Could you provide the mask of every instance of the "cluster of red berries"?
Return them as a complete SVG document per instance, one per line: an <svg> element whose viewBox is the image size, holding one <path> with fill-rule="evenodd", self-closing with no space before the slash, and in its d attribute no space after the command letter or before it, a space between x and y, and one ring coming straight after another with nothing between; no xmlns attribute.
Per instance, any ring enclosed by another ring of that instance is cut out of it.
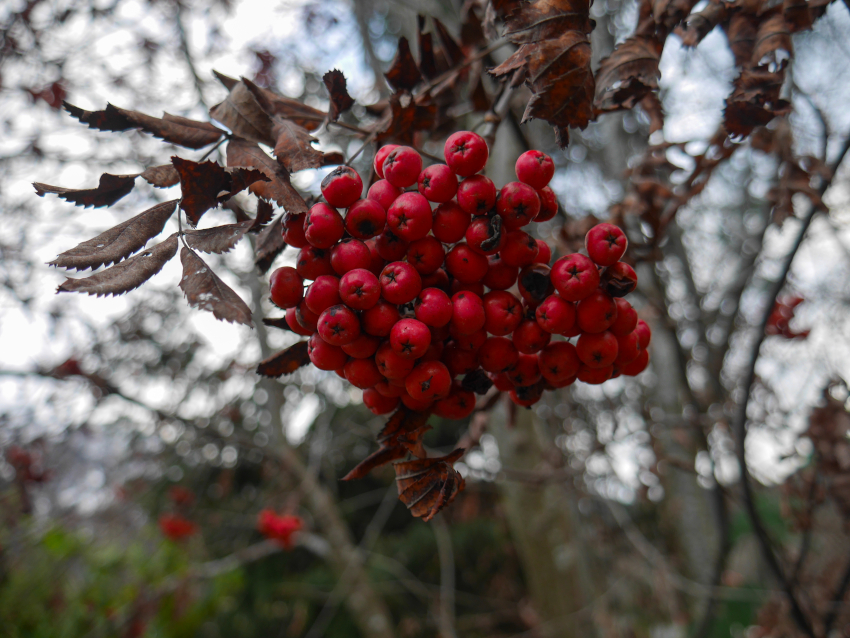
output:
<svg viewBox="0 0 850 638"><path fill-rule="evenodd" d="M291 549L294 544L294 535L303 528L303 524L302 520L299 516L285 515L279 515L271 509L264 509L259 513L257 521L257 528L265 537L275 541L286 549Z"/></svg>
<svg viewBox="0 0 850 638"><path fill-rule="evenodd" d="M407 146L384 145L375 155L374 170L379 177L362 200L362 180L354 169L341 165L321 182L324 199L304 215L287 215L282 226L286 243L300 249L296 267L280 267L271 275L271 300L286 311L286 322L295 333L310 337L308 351L311 362L322 370L335 371L364 392L363 401L376 415L392 412L400 402L412 410L429 411L446 418L465 418L475 407L475 394L494 385L523 407L536 403L544 390L564 387L578 380L598 384L621 374L636 375L647 366L650 331L623 297L637 285L633 268L619 261L626 249L626 237L618 227L600 223L587 234L588 256L576 253L557 260L550 271L551 249L521 229L529 223L551 220L557 213L557 199L548 184L554 173L552 158L534 149L521 155L516 163L517 180L497 189L491 180L480 173L488 158L488 146L478 134L465 131L451 135L445 145L446 164L435 164L423 169L420 153ZM577 343L552 340L553 335L578 338ZM304 293L303 280L312 281Z"/></svg>

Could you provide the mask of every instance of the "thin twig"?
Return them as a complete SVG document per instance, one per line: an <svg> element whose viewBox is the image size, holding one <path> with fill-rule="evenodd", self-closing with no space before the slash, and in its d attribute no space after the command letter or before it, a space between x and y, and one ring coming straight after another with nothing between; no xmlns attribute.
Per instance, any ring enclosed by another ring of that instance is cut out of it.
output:
<svg viewBox="0 0 850 638"><path fill-rule="evenodd" d="M828 637L834 623L837 618L839 610L842 606L841 604L850 584L850 561L849 561L843 576L836 589L835 593L832 597L833 603L829 611L824 620L824 624L823 635Z"/></svg>
<svg viewBox="0 0 850 638"><path fill-rule="evenodd" d="M436 541L440 565L440 597L438 621L441 638L456 638L455 623L455 562L452 541L449 529L444 517L441 513L433 519L432 527Z"/></svg>

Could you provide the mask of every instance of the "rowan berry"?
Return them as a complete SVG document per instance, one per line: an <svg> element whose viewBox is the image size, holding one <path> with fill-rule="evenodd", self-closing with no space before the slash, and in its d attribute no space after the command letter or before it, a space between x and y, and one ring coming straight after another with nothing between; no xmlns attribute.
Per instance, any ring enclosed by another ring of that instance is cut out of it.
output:
<svg viewBox="0 0 850 638"><path fill-rule="evenodd" d="M295 309L295 318L299 326L306 330L310 330L310 334L317 331L318 325L319 314L311 311L306 305L303 300Z"/></svg>
<svg viewBox="0 0 850 638"><path fill-rule="evenodd" d="M454 172L446 164L434 164L424 169L420 174L418 178L418 191L431 202L444 203L454 198L458 188L458 181Z"/></svg>
<svg viewBox="0 0 850 638"><path fill-rule="evenodd" d="M458 187L457 194L457 203L464 211L472 215L484 215L494 207L496 203L497 193L494 183L490 179L483 175L474 175L461 181Z"/></svg>
<svg viewBox="0 0 850 638"><path fill-rule="evenodd" d="M585 242L589 257L597 264L601 266L610 266L618 261L624 255L627 245L627 239L622 230L616 226L608 223L600 223L589 230L586 235Z"/></svg>
<svg viewBox="0 0 850 638"><path fill-rule="evenodd" d="M306 305L310 310L318 315L328 308L335 305L342 303L339 292L339 278L329 275L322 275L315 280L307 289L304 301Z"/></svg>
<svg viewBox="0 0 850 638"><path fill-rule="evenodd" d="M576 309L576 323L582 331L588 333L599 333L605 331L617 320L617 307L612 298L601 290L597 290L578 302Z"/></svg>
<svg viewBox="0 0 850 638"><path fill-rule="evenodd" d="M340 347L346 354L356 359L370 358L373 357L382 342L380 338L375 336L370 335L363 331L358 338L351 342Z"/></svg>
<svg viewBox="0 0 850 638"><path fill-rule="evenodd" d="M487 332L495 336L505 336L511 334L517 327L523 319L523 313L520 301L509 291L489 291L483 298L485 317L485 328Z"/></svg>
<svg viewBox="0 0 850 638"><path fill-rule="evenodd" d="M534 263L538 263L548 265L551 259L552 254L551 249L548 244L544 241L540 239L535 239L538 246L538 253L535 259Z"/></svg>
<svg viewBox="0 0 850 638"><path fill-rule="evenodd" d="M613 374L613 365L599 368L592 368L582 363L577 374L577 379L585 383L594 385L598 385L603 383L611 378Z"/></svg>
<svg viewBox="0 0 850 638"><path fill-rule="evenodd" d="M373 165L374 170L378 177L384 179L383 165L384 161L389 154L399 146L391 143L383 146L377 150L374 160Z"/></svg>
<svg viewBox="0 0 850 638"><path fill-rule="evenodd" d="M304 224L305 236L310 245L319 248L328 249L341 239L345 231L343 220L338 211L324 203L317 203L310 210L306 217Z"/></svg>
<svg viewBox="0 0 850 638"><path fill-rule="evenodd" d="M393 380L402 380L412 371L416 363L415 360L402 357L393 350L389 342L384 342L378 349L375 355L375 361L381 374L388 379Z"/></svg>
<svg viewBox="0 0 850 638"><path fill-rule="evenodd" d="M594 368L603 368L613 364L617 357L618 353L618 342L616 337L608 331L596 333L583 333L579 338L576 345L576 349L580 360L589 367Z"/></svg>
<svg viewBox="0 0 850 638"><path fill-rule="evenodd" d="M449 201L438 206L433 212L432 232L437 239L444 243L453 244L459 241L463 238L472 218L471 214L465 211L455 201Z"/></svg>
<svg viewBox="0 0 850 638"><path fill-rule="evenodd" d="M558 211L558 202L553 190L548 185L542 189L538 189L537 193L540 200L540 211L534 221L539 222L543 222L548 221L554 218Z"/></svg>
<svg viewBox="0 0 850 638"><path fill-rule="evenodd" d="M465 237L467 245L474 251L484 255L492 255L498 252L505 244L506 240L506 236L502 229L501 217L495 216L489 218L485 216L481 216L473 219L466 231Z"/></svg>
<svg viewBox="0 0 850 638"><path fill-rule="evenodd" d="M320 314L318 320L318 332L320 337L329 344L339 346L353 342L361 333L359 318L352 310L344 305L336 305L327 309Z"/></svg>
<svg viewBox="0 0 850 638"><path fill-rule="evenodd" d="M643 320L639 320L634 330L637 334L639 339L639 345L641 350L646 350L651 340L651 331L647 323Z"/></svg>
<svg viewBox="0 0 850 638"><path fill-rule="evenodd" d="M324 275L334 275L335 272L331 264L329 250L317 248L312 246L307 246L299 251L296 263L296 269L298 273L303 279L310 280L314 280L318 277Z"/></svg>
<svg viewBox="0 0 850 638"><path fill-rule="evenodd" d="M386 220L387 228L391 230L403 241L410 242L423 238L430 232L432 225L432 212L427 199L417 192L407 192L398 197L388 209Z"/></svg>
<svg viewBox="0 0 850 638"><path fill-rule="evenodd" d="M379 337L386 337L390 334L392 327L400 318L399 311L395 305L381 299L371 308L361 313L361 322L363 331L368 334Z"/></svg>
<svg viewBox="0 0 850 638"><path fill-rule="evenodd" d="M291 214L287 213L284 217L282 224L283 239L286 244L295 248L303 248L309 245L304 233L304 223L306 218L306 214Z"/></svg>
<svg viewBox="0 0 850 638"><path fill-rule="evenodd" d="M535 384L542 378L537 355L520 353L516 364L505 373L510 381L515 387L528 386Z"/></svg>
<svg viewBox="0 0 850 638"><path fill-rule="evenodd" d="M381 179L372 184L367 193L367 199L373 200L379 203L385 211L389 209L390 205L404 192L403 189L394 186L384 179Z"/></svg>
<svg viewBox="0 0 850 638"><path fill-rule="evenodd" d="M529 408L538 402L542 396L543 387L538 384L528 386L523 386L515 388L509 392L509 396L514 403L522 407Z"/></svg>
<svg viewBox="0 0 850 638"><path fill-rule="evenodd" d="M419 320L407 318L402 319L393 326L390 335L390 344L394 351L402 357L410 359L417 359L426 353L431 341L431 334L427 326Z"/></svg>
<svg viewBox="0 0 850 638"><path fill-rule="evenodd" d="M330 255L330 262L334 272L338 275L342 275L352 270L359 268L371 269L372 263L372 252L367 244L359 240L351 238L346 238L331 248Z"/></svg>
<svg viewBox="0 0 850 638"><path fill-rule="evenodd" d="M382 291L381 285L377 277L368 270L360 268L346 273L339 281L339 294L343 303L355 310L367 310L373 307L381 297Z"/></svg>
<svg viewBox="0 0 850 638"><path fill-rule="evenodd" d="M270 278L270 296L273 303L279 307L284 309L293 308L298 305L303 297L303 281L294 267L285 266L277 269L273 272Z"/></svg>
<svg viewBox="0 0 850 638"><path fill-rule="evenodd" d="M378 254L382 258L388 262L399 261L405 257L408 247L408 243L403 240L390 229L386 228L381 235L376 238L375 247Z"/></svg>
<svg viewBox="0 0 850 638"><path fill-rule="evenodd" d="M422 290L416 299L415 304L415 317L429 327L440 327L448 325L451 320L453 312L451 300L447 294L442 290L431 287Z"/></svg>
<svg viewBox="0 0 850 638"><path fill-rule="evenodd" d="M501 252L502 259L506 264L522 268L531 264L535 261L539 250L535 239L526 233L520 230L512 230L507 233L505 245Z"/></svg>
<svg viewBox="0 0 850 638"><path fill-rule="evenodd" d="M450 333L457 346L464 350L477 352L487 339L487 332L482 328L470 334L461 334L455 327L450 324Z"/></svg>
<svg viewBox="0 0 850 638"><path fill-rule="evenodd" d="M330 206L337 208L348 208L361 197L363 186L360 176L354 169L348 166L339 166L324 178L321 184L322 194Z"/></svg>
<svg viewBox="0 0 850 638"><path fill-rule="evenodd" d="M519 156L515 166L516 173L519 180L539 190L547 186L554 174L555 167L551 157L537 150L529 150Z"/></svg>
<svg viewBox="0 0 850 638"><path fill-rule="evenodd" d="M487 257L474 251L465 243L458 243L447 254L445 260L446 270L457 280L463 283L469 283L480 282L486 274L489 264Z"/></svg>
<svg viewBox="0 0 850 638"><path fill-rule="evenodd" d="M628 364L635 360L639 355L641 351L639 344L639 338L636 332L632 332L622 336L617 336L618 350L617 357L613 364L621 369L623 366Z"/></svg>
<svg viewBox="0 0 850 638"><path fill-rule="evenodd" d="M380 277L383 298L392 303L399 305L405 304L415 299L421 291L421 278L418 272L408 263L397 261L385 266Z"/></svg>
<svg viewBox="0 0 850 638"><path fill-rule="evenodd" d="M519 353L512 341L504 337L489 337L481 346L478 350L478 356L481 368L487 372L494 373L501 373L515 365L519 359Z"/></svg>
<svg viewBox="0 0 850 638"><path fill-rule="evenodd" d="M447 367L452 377L467 374L478 368L478 354L474 351L462 350L453 340L446 344L442 354L442 360Z"/></svg>
<svg viewBox="0 0 850 638"><path fill-rule="evenodd" d="M315 333L315 329L307 326L302 326L297 319L297 308L290 308L286 310L285 317L286 323L293 332L301 336L310 336Z"/></svg>
<svg viewBox="0 0 850 638"><path fill-rule="evenodd" d="M535 354L544 348L551 340L551 334L542 329L534 319L523 319L513 333L512 340L515 346L520 353L527 354Z"/></svg>
<svg viewBox="0 0 850 638"><path fill-rule="evenodd" d="M331 345L324 341L317 333L313 333L307 343L308 353L310 360L318 369L328 371L336 370L343 367L348 360L348 356L340 347Z"/></svg>
<svg viewBox="0 0 850 638"><path fill-rule="evenodd" d="M346 380L356 387L364 390L371 388L384 379L373 358L350 358L344 366L344 372Z"/></svg>
<svg viewBox="0 0 850 638"><path fill-rule="evenodd" d="M428 288L436 288L444 291L448 291L450 287L450 280L448 275L443 268L440 268L431 274L422 276L422 283L423 289Z"/></svg>
<svg viewBox="0 0 850 638"><path fill-rule="evenodd" d="M542 301L554 293L555 290L550 278L550 268L544 264L535 263L524 268L520 273L518 279L518 289L521 296L529 306L536 308Z"/></svg>
<svg viewBox="0 0 850 638"><path fill-rule="evenodd" d="M374 386L374 390L375 390L385 397L395 398L399 397L406 392L403 382L399 385L397 383L393 383L387 380L383 380Z"/></svg>
<svg viewBox="0 0 850 638"><path fill-rule="evenodd" d="M388 414L394 411L400 402L398 397L388 397L381 394L372 387L363 391L363 403L373 414L380 415Z"/></svg>
<svg viewBox="0 0 850 638"><path fill-rule="evenodd" d="M617 262L604 269L601 275L600 288L604 290L613 297L623 297L636 289L637 285L637 276L633 268L629 265L623 262Z"/></svg>
<svg viewBox="0 0 850 638"><path fill-rule="evenodd" d="M645 370L648 365L649 359L649 355L648 351L644 349L639 354L633 361L620 367L621 374L628 376L636 376Z"/></svg>
<svg viewBox="0 0 850 638"><path fill-rule="evenodd" d="M410 410L416 412L429 412L434 402L433 400L417 400L412 397L406 391L400 398L402 403Z"/></svg>
<svg viewBox="0 0 850 638"><path fill-rule="evenodd" d="M444 363L437 361L420 362L405 379L405 387L408 393L415 401L431 401L448 396L452 383L449 371Z"/></svg>
<svg viewBox="0 0 850 638"><path fill-rule="evenodd" d="M414 149L408 146L399 146L391 151L384 160L383 165L384 178L393 185L401 188L405 188L416 183L419 175L422 170L422 159L419 153Z"/></svg>
<svg viewBox="0 0 850 638"><path fill-rule="evenodd" d="M508 265L502 259L499 253L488 256L488 270L482 281L484 285L493 290L506 290L511 287L516 283L518 277L519 267Z"/></svg>
<svg viewBox="0 0 850 638"><path fill-rule="evenodd" d="M433 413L439 417L454 420L463 419L467 417L474 411L476 403L475 396L473 392L464 389L459 384L455 383L452 386L448 396L437 401L433 404L432 409Z"/></svg>
<svg viewBox="0 0 850 638"><path fill-rule="evenodd" d="M386 222L387 212L377 200L367 198L358 200L348 208L345 219L345 229L349 234L358 239L367 239L375 236L383 232Z"/></svg>
<svg viewBox="0 0 850 638"><path fill-rule="evenodd" d="M481 329L485 323L485 315L483 303L480 297L472 292L464 291L453 295L451 300L453 309L451 324L459 334L471 334Z"/></svg>
<svg viewBox="0 0 850 638"><path fill-rule="evenodd" d="M501 216L504 226L509 230L516 230L530 223L540 213L540 200L535 190L530 186L521 182L511 182L502 186L496 206L497 213Z"/></svg>
<svg viewBox="0 0 850 638"><path fill-rule="evenodd" d="M559 384L575 378L581 364L575 346L565 341L551 342L538 353L539 368L542 376L553 385Z"/></svg>
<svg viewBox="0 0 850 638"><path fill-rule="evenodd" d="M620 337L624 336L634 331L637 325L638 319L636 312L629 302L621 298L615 298L615 303L617 306L617 318L609 329L615 336Z"/></svg>
<svg viewBox="0 0 850 638"><path fill-rule="evenodd" d="M444 150L444 156L449 167L459 176L466 177L473 175L484 168L488 159L489 151L486 142L481 136L469 131L460 131L453 134L447 139Z"/></svg>
<svg viewBox="0 0 850 638"><path fill-rule="evenodd" d="M415 241L410 244L407 251L407 261L422 275L428 275L437 271L443 264L445 257L445 251L441 243L434 236L427 236Z"/></svg>
<svg viewBox="0 0 850 638"><path fill-rule="evenodd" d="M559 296L554 294L547 297L537 308L535 317L538 324L543 329L552 334L557 334L561 335L573 328L575 324L576 312L574 303L568 302Z"/></svg>
<svg viewBox="0 0 850 638"><path fill-rule="evenodd" d="M554 264L550 274L553 284L563 298L568 301L579 301L598 288L600 276L596 265L587 257L578 253L574 253L558 259Z"/></svg>

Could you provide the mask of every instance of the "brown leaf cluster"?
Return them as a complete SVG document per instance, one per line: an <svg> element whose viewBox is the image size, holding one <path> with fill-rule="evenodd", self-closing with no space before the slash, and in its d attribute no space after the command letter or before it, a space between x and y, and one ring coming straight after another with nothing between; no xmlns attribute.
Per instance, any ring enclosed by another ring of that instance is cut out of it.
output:
<svg viewBox="0 0 850 638"><path fill-rule="evenodd" d="M426 522L454 500L458 493L464 489L465 482L461 475L452 466L464 453L464 449L458 449L445 456L418 459L394 464L400 500L404 503L413 516L420 517Z"/></svg>
<svg viewBox="0 0 850 638"><path fill-rule="evenodd" d="M351 108L354 104L354 99L348 94L345 77L343 73L336 69L324 73L323 81L330 97L330 101L328 117L332 121L336 121L342 113Z"/></svg>
<svg viewBox="0 0 850 638"><path fill-rule="evenodd" d="M426 424L430 414L426 412L415 412L403 406L392 414L387 423L377 437L380 447L349 472L342 480L350 480L362 478L372 470L404 457L409 453L419 457L427 456L421 445L421 438L430 428Z"/></svg>
<svg viewBox="0 0 850 638"><path fill-rule="evenodd" d="M193 307L212 312L216 319L252 326L251 310L239 296L217 276L201 258L193 251L184 246L181 250L181 260L183 267L183 274L179 285L183 291L189 303Z"/></svg>

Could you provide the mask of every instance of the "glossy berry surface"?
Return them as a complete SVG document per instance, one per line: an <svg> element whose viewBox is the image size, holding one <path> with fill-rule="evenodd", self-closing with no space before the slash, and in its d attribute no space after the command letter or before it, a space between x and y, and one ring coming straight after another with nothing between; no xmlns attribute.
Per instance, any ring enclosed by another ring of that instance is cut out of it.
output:
<svg viewBox="0 0 850 638"><path fill-rule="evenodd" d="M407 192L398 197L389 208L386 219L387 226L397 237L406 242L412 242L423 238L430 232L432 225L432 214L430 205L427 199L417 192Z"/></svg>
<svg viewBox="0 0 850 638"><path fill-rule="evenodd" d="M459 185L457 192L457 200L458 204L463 210L471 215L483 215L495 207L496 202L497 192L494 184L488 177L481 175L474 175L463 180Z"/></svg>
<svg viewBox="0 0 850 638"><path fill-rule="evenodd" d="M510 182L501 188L496 209L502 219L505 227L509 230L515 230L528 224L537 217L540 211L540 200L535 190L530 186L521 182Z"/></svg>
<svg viewBox="0 0 850 638"><path fill-rule="evenodd" d="M353 168L346 166L339 166L326 176L321 183L321 190L322 194L329 205L336 208L348 208L362 196L363 184L360 176Z"/></svg>
<svg viewBox="0 0 850 638"><path fill-rule="evenodd" d="M303 297L303 280L294 267L282 267L275 270L270 277L270 296L273 303L279 307L284 309L293 308L299 304Z"/></svg>
<svg viewBox="0 0 850 638"><path fill-rule="evenodd" d="M345 230L343 220L338 211L324 203L318 203L311 208L305 219L304 224L305 237L309 244L317 248L329 249L341 239Z"/></svg>
<svg viewBox="0 0 850 638"><path fill-rule="evenodd" d="M392 144L381 146L376 153L373 163L373 168L378 177L384 179L383 165L384 161L389 154L398 147L398 145Z"/></svg>
<svg viewBox="0 0 850 638"><path fill-rule="evenodd" d="M339 282L339 295L343 303L353 310L367 310L376 305L381 296L381 286L377 277L367 269L355 269L343 275Z"/></svg>
<svg viewBox="0 0 850 638"><path fill-rule="evenodd" d="M385 158L383 164L383 177L391 184L400 188L405 188L417 183L418 177L422 170L422 158L416 150L408 146L399 146L392 150Z"/></svg>
<svg viewBox="0 0 850 638"><path fill-rule="evenodd" d="M424 169L420 174L418 178L418 191L431 202L442 203L448 202L456 195L458 188L458 182L456 174L445 164L434 164Z"/></svg>
<svg viewBox="0 0 850 638"><path fill-rule="evenodd" d="M322 312L318 319L318 333L323 340L332 345L341 346L354 341L360 334L360 324L357 315L349 308L343 305L335 305Z"/></svg>
<svg viewBox="0 0 850 638"><path fill-rule="evenodd" d="M589 257L599 266L610 266L616 263L625 253L627 246L627 240L622 230L616 226L606 223L601 223L590 229L586 236L585 243Z"/></svg>
<svg viewBox="0 0 850 638"><path fill-rule="evenodd" d="M462 177L468 177L483 169L489 156L489 152L486 142L481 136L469 131L461 131L453 134L447 139L444 149L444 155L448 165L454 173Z"/></svg>
<svg viewBox="0 0 850 638"><path fill-rule="evenodd" d="M536 189L541 189L547 186L553 177L555 168L552 159L546 154L536 150L529 150L522 154L518 159L515 166L516 174L519 180L527 184Z"/></svg>

